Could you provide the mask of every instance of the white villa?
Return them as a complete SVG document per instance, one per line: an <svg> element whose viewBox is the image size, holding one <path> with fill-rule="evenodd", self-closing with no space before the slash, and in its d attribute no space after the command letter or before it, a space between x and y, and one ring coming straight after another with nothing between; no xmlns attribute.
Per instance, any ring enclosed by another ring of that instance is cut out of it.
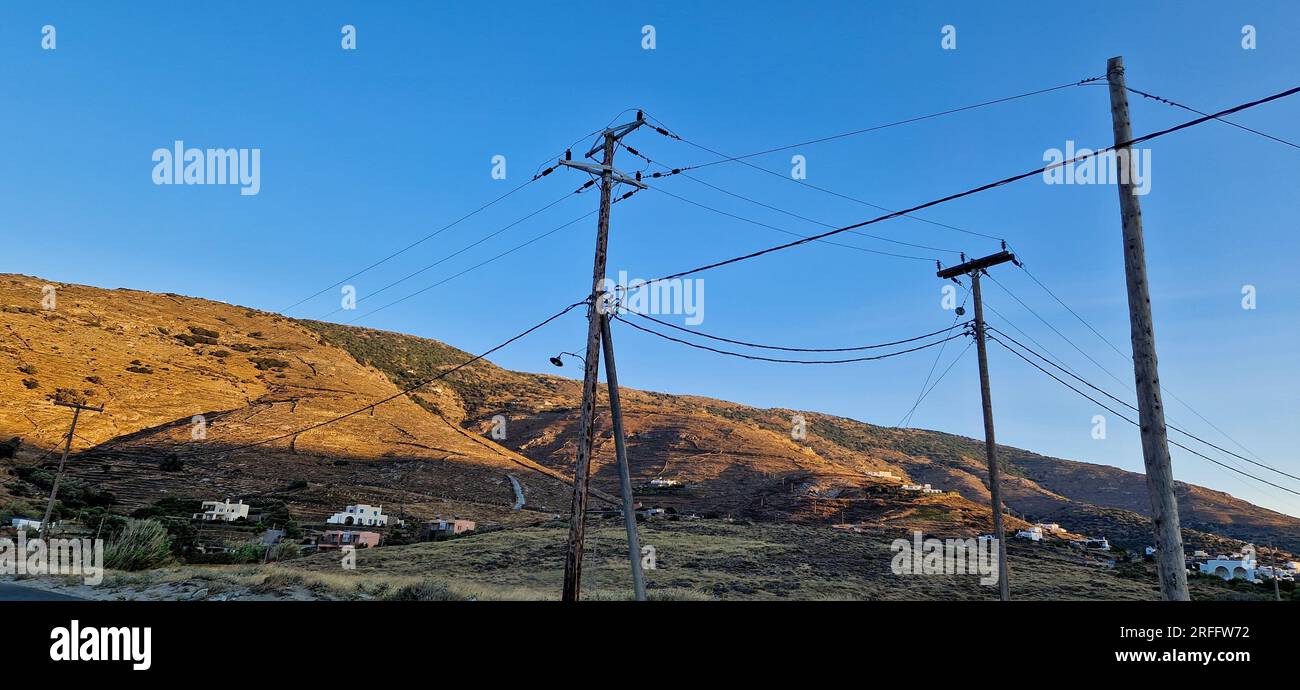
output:
<svg viewBox="0 0 1300 690"><path fill-rule="evenodd" d="M1225 580L1242 579L1252 582L1259 582L1257 561L1252 554L1233 554L1229 556L1221 555L1217 558L1208 560L1200 564L1200 572L1218 576Z"/></svg>
<svg viewBox="0 0 1300 690"><path fill-rule="evenodd" d="M249 506L243 503L242 499L232 504L228 498L223 501L203 501L201 505L201 513L192 514L192 519L208 521L222 521L233 522L241 518L247 520L249 515Z"/></svg>
<svg viewBox="0 0 1300 690"><path fill-rule="evenodd" d="M649 483L649 487L654 488L671 488L680 486L680 481L673 479L660 479L656 478L651 480Z"/></svg>
<svg viewBox="0 0 1300 690"><path fill-rule="evenodd" d="M382 512L382 506L372 506L364 504L348 505L345 510L334 514L325 521L330 524L373 526L383 526L387 524L388 518Z"/></svg>
<svg viewBox="0 0 1300 690"><path fill-rule="evenodd" d="M929 483L921 485L915 484L906 484L901 487L902 490L918 492L926 494L942 494L943 490L933 489Z"/></svg>
<svg viewBox="0 0 1300 690"><path fill-rule="evenodd" d="M865 475L878 478L891 479L900 479L891 472L887 471L868 471Z"/></svg>
<svg viewBox="0 0 1300 690"><path fill-rule="evenodd" d="M1040 528L1043 532L1057 534L1065 533L1067 531L1057 523L1048 523L1040 522L1035 524L1036 527Z"/></svg>
<svg viewBox="0 0 1300 690"><path fill-rule="evenodd" d="M1043 534L1043 529L1037 525L1026 530L1021 530L1016 533L1016 538L1026 539L1037 542L1042 540Z"/></svg>

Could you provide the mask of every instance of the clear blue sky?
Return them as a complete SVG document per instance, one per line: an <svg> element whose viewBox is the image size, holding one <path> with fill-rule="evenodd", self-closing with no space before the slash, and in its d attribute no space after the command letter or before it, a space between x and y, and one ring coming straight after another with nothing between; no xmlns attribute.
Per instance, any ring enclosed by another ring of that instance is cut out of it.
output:
<svg viewBox="0 0 1300 690"><path fill-rule="evenodd" d="M1108 57L1124 55L1131 85L1209 111L1296 86L1300 13L1291 3L1087 3L845 2L812 8L788 3L349 3L7 3L0 9L0 211L6 239L0 269L70 282L181 293L279 311L504 192L583 134L638 106L692 140L734 155L1101 75ZM1270 464L1300 474L1295 444L1298 318L1296 206L1300 151L1215 122L1153 142L1152 192L1141 199L1164 385ZM1039 166L1048 148L1106 145L1112 140L1106 88L1086 86L752 159L757 164L787 172L795 152L807 158L808 182L889 207L906 206ZM737 338L802 346L851 345L906 337L950 324L931 264L814 244L705 274L705 330ZM1036 178L927 211L928 218L1009 239L1032 271L1107 337L1127 351L1128 331L1116 191L1103 186L1049 186ZM821 368L760 364L686 350L623 328L616 335L624 385L838 414L889 426L904 416L932 363L931 351L883 362ZM441 339L472 352L488 347L582 296L588 285L595 221L591 218L359 323ZM1044 453L1141 470L1136 430L1112 416L1104 442L1091 438L1092 417L1101 411L995 347L990 358L999 441ZM649 278L787 240L787 235L715 215L651 190L614 207L609 269ZM547 204L586 178L563 170L357 280L360 313L450 275L595 208L595 194L572 198L370 301L365 295ZM254 197L220 186L155 186L151 153L179 139L197 147L261 148L261 191ZM875 211L733 163L701 169L700 179L829 224L871 218ZM911 425L981 436L977 376L972 350L922 405ZM995 269L1000 281L1122 380L1132 381L1128 365L1013 266ZM1175 448L1175 476L1300 516L1300 498L1230 474ZM548 355L581 348L585 327L577 312L493 358L506 367L549 372ZM1127 397L1131 395L990 282L987 302L1089 379ZM657 182L664 190L798 232L820 229L676 177ZM871 228L891 238L984 254L997 244L906 219ZM1241 124L1300 140L1300 96L1238 115ZM713 157L643 130L627 141L657 160L684 165ZM1191 117L1166 105L1138 99L1132 109L1135 132L1157 130ZM1237 449L1179 403L1168 398L1169 417L1210 440ZM318 318L338 306L337 289L288 313ZM357 51L339 47L343 24L357 27ZM956 26L957 50L941 50L942 26ZM1244 284L1257 287L1258 309L1240 308ZM41 28L56 26L57 50L41 50ZM491 158L507 157L507 180L491 179ZM843 235L837 241L888 251L892 245ZM656 50L642 50L642 25L656 28ZM1257 50L1243 50L1241 31L1256 26ZM618 164L634 170L640 162L623 151Z"/></svg>

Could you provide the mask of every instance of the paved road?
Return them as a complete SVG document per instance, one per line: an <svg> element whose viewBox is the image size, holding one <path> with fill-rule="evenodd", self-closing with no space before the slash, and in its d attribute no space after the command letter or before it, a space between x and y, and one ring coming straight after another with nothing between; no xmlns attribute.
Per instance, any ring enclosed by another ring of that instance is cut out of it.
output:
<svg viewBox="0 0 1300 690"><path fill-rule="evenodd" d="M83 601L79 597L49 592L39 589L8 582L0 582L0 601Z"/></svg>

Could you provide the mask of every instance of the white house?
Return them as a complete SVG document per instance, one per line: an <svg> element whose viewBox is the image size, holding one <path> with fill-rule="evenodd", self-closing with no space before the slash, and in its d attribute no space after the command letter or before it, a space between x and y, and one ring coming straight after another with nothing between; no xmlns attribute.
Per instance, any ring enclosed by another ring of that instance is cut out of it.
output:
<svg viewBox="0 0 1300 690"><path fill-rule="evenodd" d="M1038 526L1035 526L1026 530L1021 530L1016 533L1016 538L1026 539L1037 542L1042 540L1043 532L1042 528Z"/></svg>
<svg viewBox="0 0 1300 690"><path fill-rule="evenodd" d="M649 487L654 488L672 488L680 486L680 482L673 479L661 479L657 478L651 480L649 483Z"/></svg>
<svg viewBox="0 0 1300 690"><path fill-rule="evenodd" d="M900 479L891 472L887 471L870 471L865 473L868 476L879 478L890 479Z"/></svg>
<svg viewBox="0 0 1300 690"><path fill-rule="evenodd" d="M1251 554L1234 554L1230 556L1221 556L1217 558L1208 560L1200 564L1200 572L1217 576L1225 580L1242 579L1252 582L1259 582L1256 558Z"/></svg>
<svg viewBox="0 0 1300 690"><path fill-rule="evenodd" d="M41 521L27 518L15 517L11 519L11 526L18 530L39 530L41 525Z"/></svg>
<svg viewBox="0 0 1300 690"><path fill-rule="evenodd" d="M222 521L233 522L241 518L247 520L249 515L249 506L243 503L242 499L233 503L227 499L223 501L203 501L201 505L202 512L191 515L193 519L208 521Z"/></svg>
<svg viewBox="0 0 1300 690"><path fill-rule="evenodd" d="M334 514L325 521L330 524L373 526L383 526L387 524L388 518L382 512L382 506L372 506L364 504L348 505L344 511Z"/></svg>
<svg viewBox="0 0 1300 690"><path fill-rule="evenodd" d="M1105 551L1109 551L1111 547L1106 537L1100 538L1087 538L1083 540L1071 542L1086 549L1092 549Z"/></svg>
<svg viewBox="0 0 1300 690"><path fill-rule="evenodd" d="M1045 532L1055 534L1064 533L1067 531L1057 523L1048 523L1040 522L1035 524L1036 527L1040 528Z"/></svg>
<svg viewBox="0 0 1300 690"><path fill-rule="evenodd" d="M941 490L933 489L929 483L921 485L917 484L905 484L900 488L905 491L909 491L918 492L926 494L940 494L944 492Z"/></svg>

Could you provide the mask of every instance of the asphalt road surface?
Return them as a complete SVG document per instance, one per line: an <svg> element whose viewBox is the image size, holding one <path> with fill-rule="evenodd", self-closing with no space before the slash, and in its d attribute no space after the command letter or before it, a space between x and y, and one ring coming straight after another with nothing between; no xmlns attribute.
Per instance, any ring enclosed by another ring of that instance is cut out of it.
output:
<svg viewBox="0 0 1300 690"><path fill-rule="evenodd" d="M39 589L8 582L0 582L0 601L79 601L84 599L67 595L48 592Z"/></svg>

